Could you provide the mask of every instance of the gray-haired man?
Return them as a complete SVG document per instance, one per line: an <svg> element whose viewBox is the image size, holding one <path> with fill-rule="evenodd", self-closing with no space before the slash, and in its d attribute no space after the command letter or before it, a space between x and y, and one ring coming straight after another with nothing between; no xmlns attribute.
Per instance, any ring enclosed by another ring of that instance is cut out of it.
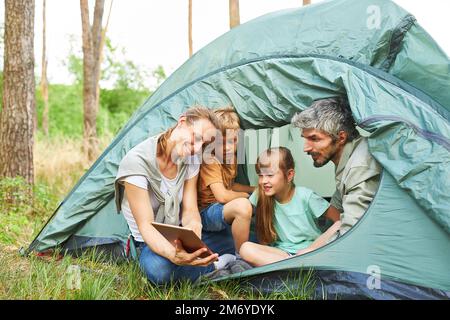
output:
<svg viewBox="0 0 450 320"><path fill-rule="evenodd" d="M346 98L339 97L320 100L313 103L310 107L294 116L292 120L293 125L301 129L301 135L305 140L304 151L311 155L315 167L321 167L331 161L335 164L336 191L331 200L331 204L341 213L340 220L300 254L314 250L348 231L364 214L372 201L378 188L380 177L381 167L368 151L367 138L361 137L358 131Z"/></svg>

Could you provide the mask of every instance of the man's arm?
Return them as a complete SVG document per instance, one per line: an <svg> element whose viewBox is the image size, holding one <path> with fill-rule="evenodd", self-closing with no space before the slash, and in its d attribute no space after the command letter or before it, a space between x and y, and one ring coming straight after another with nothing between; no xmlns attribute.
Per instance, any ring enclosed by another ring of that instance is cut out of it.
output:
<svg viewBox="0 0 450 320"><path fill-rule="evenodd" d="M295 254L299 255L304 254L315 250L327 244L332 237L337 233L341 225L340 220L340 212L331 204L326 210L322 216L324 216L328 219L334 222L332 226L329 228L314 241L311 245L304 249L300 250Z"/></svg>
<svg viewBox="0 0 450 320"><path fill-rule="evenodd" d="M334 222L339 221L340 219L340 214L339 210L332 205L330 205L327 210L326 210L324 214L325 218Z"/></svg>
<svg viewBox="0 0 450 320"><path fill-rule="evenodd" d="M373 200L378 189L380 176L378 172L371 171L367 170L364 174L365 176L361 179L353 179L346 184L347 191L342 198L342 205L343 211L341 215L341 223L340 234L344 234L358 222L367 210Z"/></svg>
<svg viewBox="0 0 450 320"><path fill-rule="evenodd" d="M330 239L337 233L339 229L341 224L340 221L336 221L336 222L314 241L311 245L304 249L299 250L296 254L297 255L301 255L315 250L327 244Z"/></svg>

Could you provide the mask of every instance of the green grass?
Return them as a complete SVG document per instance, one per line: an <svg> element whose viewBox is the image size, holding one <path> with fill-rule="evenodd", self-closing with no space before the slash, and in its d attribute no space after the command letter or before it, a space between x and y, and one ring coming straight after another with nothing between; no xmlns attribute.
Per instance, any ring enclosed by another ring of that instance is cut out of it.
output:
<svg viewBox="0 0 450 320"><path fill-rule="evenodd" d="M36 234L46 220L48 215L57 204L57 198L50 193L49 188L42 183L38 183L32 188L28 186L22 178L5 178L0 180L0 199L3 199L0 203L0 244L7 245L22 245L29 241L32 236Z"/></svg>
<svg viewBox="0 0 450 320"><path fill-rule="evenodd" d="M160 286L151 285L140 271L137 263L110 263L100 262L94 254L87 254L77 259L67 255L58 260L57 255L47 260L35 256L25 257L19 256L15 249L1 245L0 250L0 264L5 267L0 274L0 299L53 300L207 300L257 300L261 299L282 300L290 299L301 300L310 298L304 295L303 288L297 292L289 291L264 295L255 291L247 290L236 281L227 281L219 283L211 283L198 286L186 281L176 284L168 284ZM80 278L76 278L77 272L72 270L78 270Z"/></svg>

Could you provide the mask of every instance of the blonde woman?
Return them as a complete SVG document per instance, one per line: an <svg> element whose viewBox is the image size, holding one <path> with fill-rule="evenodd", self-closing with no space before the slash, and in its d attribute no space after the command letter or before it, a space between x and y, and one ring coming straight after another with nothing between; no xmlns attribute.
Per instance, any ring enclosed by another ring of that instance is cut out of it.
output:
<svg viewBox="0 0 450 320"><path fill-rule="evenodd" d="M217 118L211 110L203 107L192 107L180 116L176 125L163 133L149 138L131 149L121 161L116 179L116 204L118 208L124 215L136 244L141 251L139 260L140 266L149 280L156 284L161 284L182 279L195 280L202 274L210 272L217 268L218 254L214 253L204 259L199 256L207 249L201 249L193 253L186 252L180 242L174 248L150 223L154 221L191 228L201 239L202 235L202 225L197 203L197 182L200 160L199 154L204 144L211 141L220 127Z"/></svg>

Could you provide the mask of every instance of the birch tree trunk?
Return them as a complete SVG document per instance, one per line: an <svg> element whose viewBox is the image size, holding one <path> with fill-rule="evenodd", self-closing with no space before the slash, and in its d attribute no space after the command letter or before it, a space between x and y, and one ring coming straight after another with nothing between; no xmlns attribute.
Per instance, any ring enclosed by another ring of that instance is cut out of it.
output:
<svg viewBox="0 0 450 320"><path fill-rule="evenodd" d="M189 56L190 58L193 54L193 48L192 29L192 0L189 0L188 7L188 34L189 52Z"/></svg>
<svg viewBox="0 0 450 320"><path fill-rule="evenodd" d="M46 53L46 0L43 0L43 39L42 60L42 64L41 81L40 86L44 104L42 119L42 128L46 136L48 136L49 130L49 121L48 117L49 112L48 95L48 86L47 71L47 67L48 63Z"/></svg>
<svg viewBox="0 0 450 320"><path fill-rule="evenodd" d="M98 60L99 58L98 65L98 79L96 89L96 95L98 103L99 103L100 90L100 86L99 81L101 77L101 66L103 62L104 58L103 51L104 53L104 48L106 40L106 34L109 24L112 9L113 1L114 0L111 0L110 3L109 10L105 26L101 31L101 37L100 42L99 55Z"/></svg>
<svg viewBox="0 0 450 320"><path fill-rule="evenodd" d="M100 70L102 35L102 22L104 7L104 0L96 0L95 5L93 23L91 27L89 16L89 5L88 0L80 0L81 15L82 21L83 62L83 94L84 116L84 150L89 160L93 160L97 154L98 142L96 127L96 122L98 110L99 96L99 92L98 85L100 77Z"/></svg>
<svg viewBox="0 0 450 320"><path fill-rule="evenodd" d="M0 117L0 177L10 177L23 176L30 184L34 183L33 150L34 136L35 90L34 65L34 26L35 0L5 0L5 38L3 98L3 107Z"/></svg>

